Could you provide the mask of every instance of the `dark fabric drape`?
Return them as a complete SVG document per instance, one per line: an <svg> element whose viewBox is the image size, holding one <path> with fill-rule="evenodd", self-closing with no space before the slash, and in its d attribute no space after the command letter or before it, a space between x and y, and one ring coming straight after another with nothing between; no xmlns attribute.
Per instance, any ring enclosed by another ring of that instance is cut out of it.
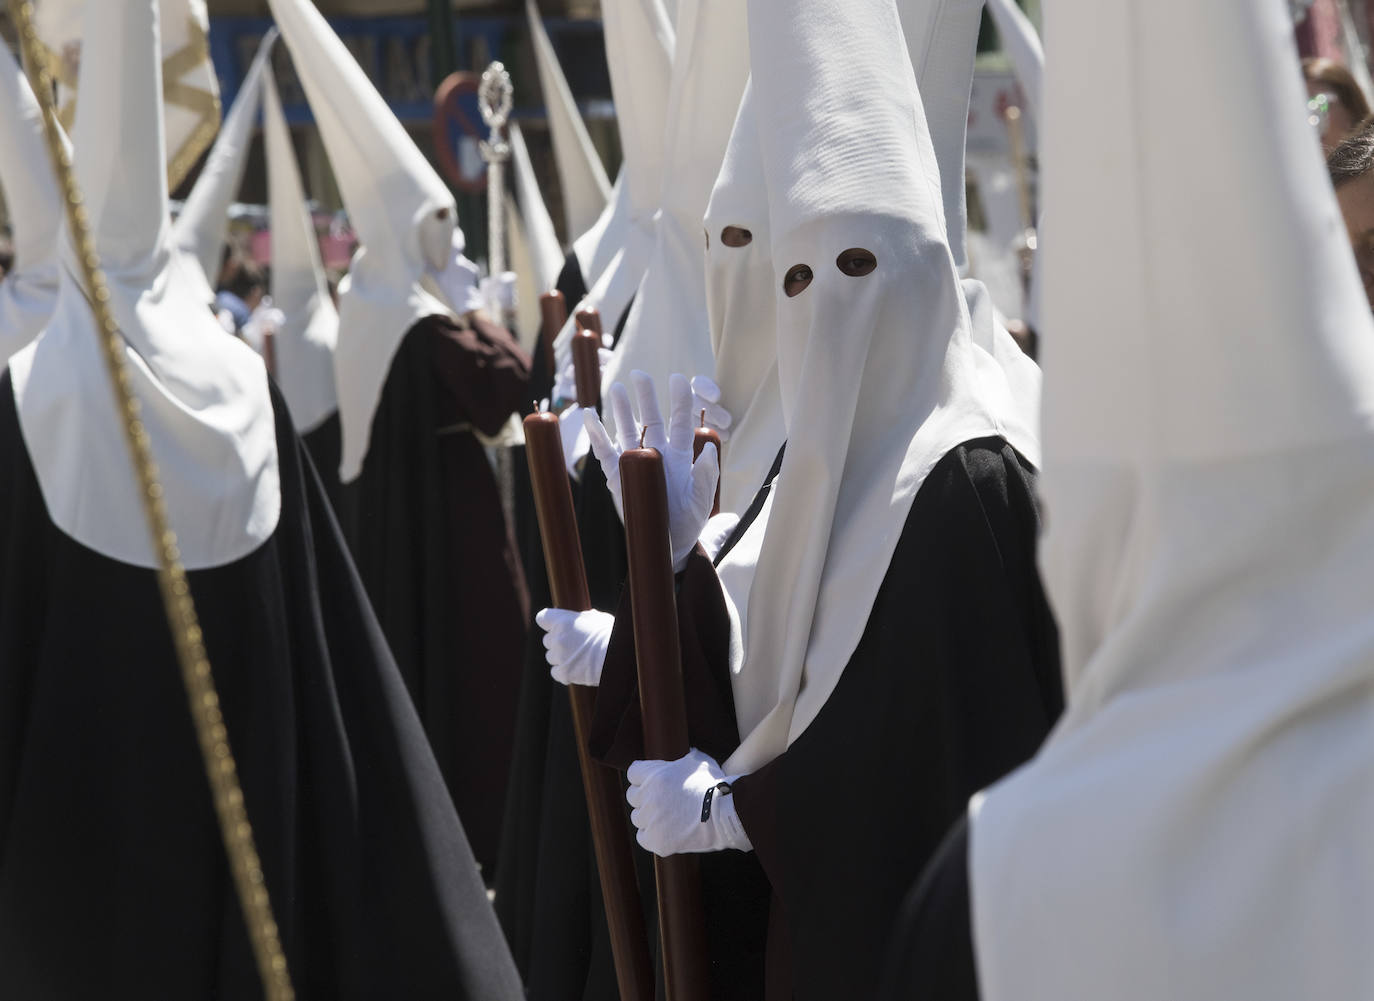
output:
<svg viewBox="0 0 1374 1001"><path fill-rule="evenodd" d="M234 893L154 574L99 555L59 531L49 519L18 425L7 375L0 388L0 748L0 994L26 1000L262 997ZM516 1000L521 990L459 820L311 463L300 446L280 396L274 393L282 496L280 524L262 547L234 563L188 575L297 996L303 999L448 998Z"/></svg>
<svg viewBox="0 0 1374 1001"><path fill-rule="evenodd" d="M413 326L396 352L372 421L370 444L360 475L344 489L345 530L361 576L415 703L479 862L491 873L494 867L513 737L521 658L529 614L523 574L490 463L473 430L494 435L527 398L530 361L507 331L478 318L466 329L441 316L431 316Z"/></svg>

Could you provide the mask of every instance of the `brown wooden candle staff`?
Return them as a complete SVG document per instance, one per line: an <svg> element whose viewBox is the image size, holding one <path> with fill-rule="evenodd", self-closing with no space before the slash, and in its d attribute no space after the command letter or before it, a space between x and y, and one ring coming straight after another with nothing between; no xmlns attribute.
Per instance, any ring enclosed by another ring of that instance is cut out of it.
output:
<svg viewBox="0 0 1374 1001"><path fill-rule="evenodd" d="M587 738L594 712L595 692L587 687L568 685L578 755L621 1001L652 1001L656 989L632 854L633 848L624 812L623 787L618 772L591 759ZM524 418L528 462L553 603L558 608L581 612L591 607L557 418L553 413L536 413Z"/></svg>
<svg viewBox="0 0 1374 1001"><path fill-rule="evenodd" d="M600 352L603 343L599 313L594 309L584 309L576 314L578 329L573 336L571 345L578 406L599 411L601 403L600 392L601 375L600 364Z"/></svg>
<svg viewBox="0 0 1374 1001"><path fill-rule="evenodd" d="M722 442L719 434L713 429L706 426L706 411L702 409L699 427L694 430L693 453L693 461L699 458L706 444L715 444L717 460L722 466L723 472L723 459L721 455ZM718 479L711 514L712 518L720 513L720 483Z"/></svg>
<svg viewBox="0 0 1374 1001"><path fill-rule="evenodd" d="M656 450L642 447L624 452L619 461L627 545L630 592L646 757L671 762L689 753L663 458ZM707 1001L709 996L707 955L698 862L694 855L681 854L655 860L661 946L667 1001Z"/></svg>
<svg viewBox="0 0 1374 1001"><path fill-rule="evenodd" d="M541 326L539 347L549 378L553 379L557 376L554 346L554 341L566 322L568 313L566 301L563 293L555 289L540 296Z"/></svg>

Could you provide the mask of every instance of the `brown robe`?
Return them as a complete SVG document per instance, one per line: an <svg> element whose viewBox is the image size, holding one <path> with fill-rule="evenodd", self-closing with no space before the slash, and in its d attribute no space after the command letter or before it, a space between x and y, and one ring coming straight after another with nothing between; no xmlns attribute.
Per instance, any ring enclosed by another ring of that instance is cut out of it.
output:
<svg viewBox="0 0 1374 1001"><path fill-rule="evenodd" d="M466 328L443 316L430 316L413 325L396 351L373 418L369 449L359 477L345 487L342 518L361 576L415 703L479 863L490 874L494 866L513 738L520 663L530 609L524 579L488 457L474 430L493 436L527 398L531 361L506 329L476 316Z"/></svg>

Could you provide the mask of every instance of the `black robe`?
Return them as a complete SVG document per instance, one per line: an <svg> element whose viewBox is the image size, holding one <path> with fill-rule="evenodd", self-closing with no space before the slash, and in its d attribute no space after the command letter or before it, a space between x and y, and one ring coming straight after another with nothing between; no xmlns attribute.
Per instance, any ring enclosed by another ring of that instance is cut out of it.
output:
<svg viewBox="0 0 1374 1001"><path fill-rule="evenodd" d="M530 360L506 330L477 317L469 328L461 328L443 316L430 316L413 325L394 355L372 422L370 444L360 475L345 488L345 530L362 578L419 713L479 862L490 875L494 869L515 724L515 711L529 611L523 574L491 466L473 429L492 435L527 402Z"/></svg>
<svg viewBox="0 0 1374 1001"><path fill-rule="evenodd" d="M0 951L0 995L26 999L261 998L154 573L104 557L65 535L49 519L19 427L8 374L0 382ZM275 533L251 554L224 566L190 572L189 579L296 994L304 999L436 998L517 999L520 986L444 784L314 471L274 390L282 507Z"/></svg>
<svg viewBox="0 0 1374 1001"><path fill-rule="evenodd" d="M1038 520L1029 468L1001 438L968 442L947 454L933 469L917 494L858 646L823 709L802 735L773 762L734 784L737 809L756 852L723 852L706 858L748 858L763 866L772 895L766 958L746 935L732 955L713 954L713 961L742 970L765 967L767 1001L870 997L877 987L889 934L903 896L971 795L1032 756L1062 708L1056 631L1035 567ZM738 744L728 666L729 625L715 571L699 551L679 581L679 617L691 744L722 761ZM628 618L619 617L599 689L594 752L621 768L643 755L632 636Z"/></svg>
<svg viewBox="0 0 1374 1001"><path fill-rule="evenodd" d="M913 1001L924 998L938 998L942 1001L978 1001L980 996L977 982L968 865L968 822L965 814L956 823L905 900L892 933L885 975L878 996L881 1001Z"/></svg>
<svg viewBox="0 0 1374 1001"><path fill-rule="evenodd" d="M333 510L337 513L340 509L340 501L343 489L339 474L342 446L340 417L336 409L311 431L302 433L300 437L308 452Z"/></svg>

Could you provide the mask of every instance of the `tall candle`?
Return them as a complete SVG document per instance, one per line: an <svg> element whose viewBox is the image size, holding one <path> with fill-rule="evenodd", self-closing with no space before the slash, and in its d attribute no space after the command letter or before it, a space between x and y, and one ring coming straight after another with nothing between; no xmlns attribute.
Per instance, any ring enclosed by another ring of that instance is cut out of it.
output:
<svg viewBox="0 0 1374 1001"><path fill-rule="evenodd" d="M601 405L600 392L601 375L600 362L601 338L599 334L588 328L578 330L572 337L571 347L574 368L577 402L579 406L599 410Z"/></svg>
<svg viewBox="0 0 1374 1001"><path fill-rule="evenodd" d="M556 375L555 369L554 340L567 321L567 305L563 293L555 289L540 296L541 325L540 338L540 348L545 366L550 378Z"/></svg>
<svg viewBox="0 0 1374 1001"><path fill-rule="evenodd" d="M664 469L661 456L653 449L639 448L622 453L619 467L621 480L635 646L646 756L658 760L674 760L688 754L689 744L684 697ZM705 926L697 858L689 853L654 859L658 896L660 935L667 1001L707 1001L709 992Z"/></svg>
<svg viewBox="0 0 1374 1001"><path fill-rule="evenodd" d="M694 430L693 457L694 462L699 458L707 443L715 445L718 466L722 459L721 453L722 443L720 436L715 430L707 427L705 421L705 410L701 410L700 425ZM718 478L712 511L712 517L720 513L720 482Z"/></svg>
<svg viewBox="0 0 1374 1001"><path fill-rule="evenodd" d="M577 749L620 996L626 999L648 999L654 995L654 976L636 878L630 835L623 809L621 779L616 771L591 759L587 739L594 713L595 691L589 687L568 685ZM537 413L524 418L527 455L553 604L558 608L579 611L591 608L569 482L564 465L558 416L552 413Z"/></svg>

